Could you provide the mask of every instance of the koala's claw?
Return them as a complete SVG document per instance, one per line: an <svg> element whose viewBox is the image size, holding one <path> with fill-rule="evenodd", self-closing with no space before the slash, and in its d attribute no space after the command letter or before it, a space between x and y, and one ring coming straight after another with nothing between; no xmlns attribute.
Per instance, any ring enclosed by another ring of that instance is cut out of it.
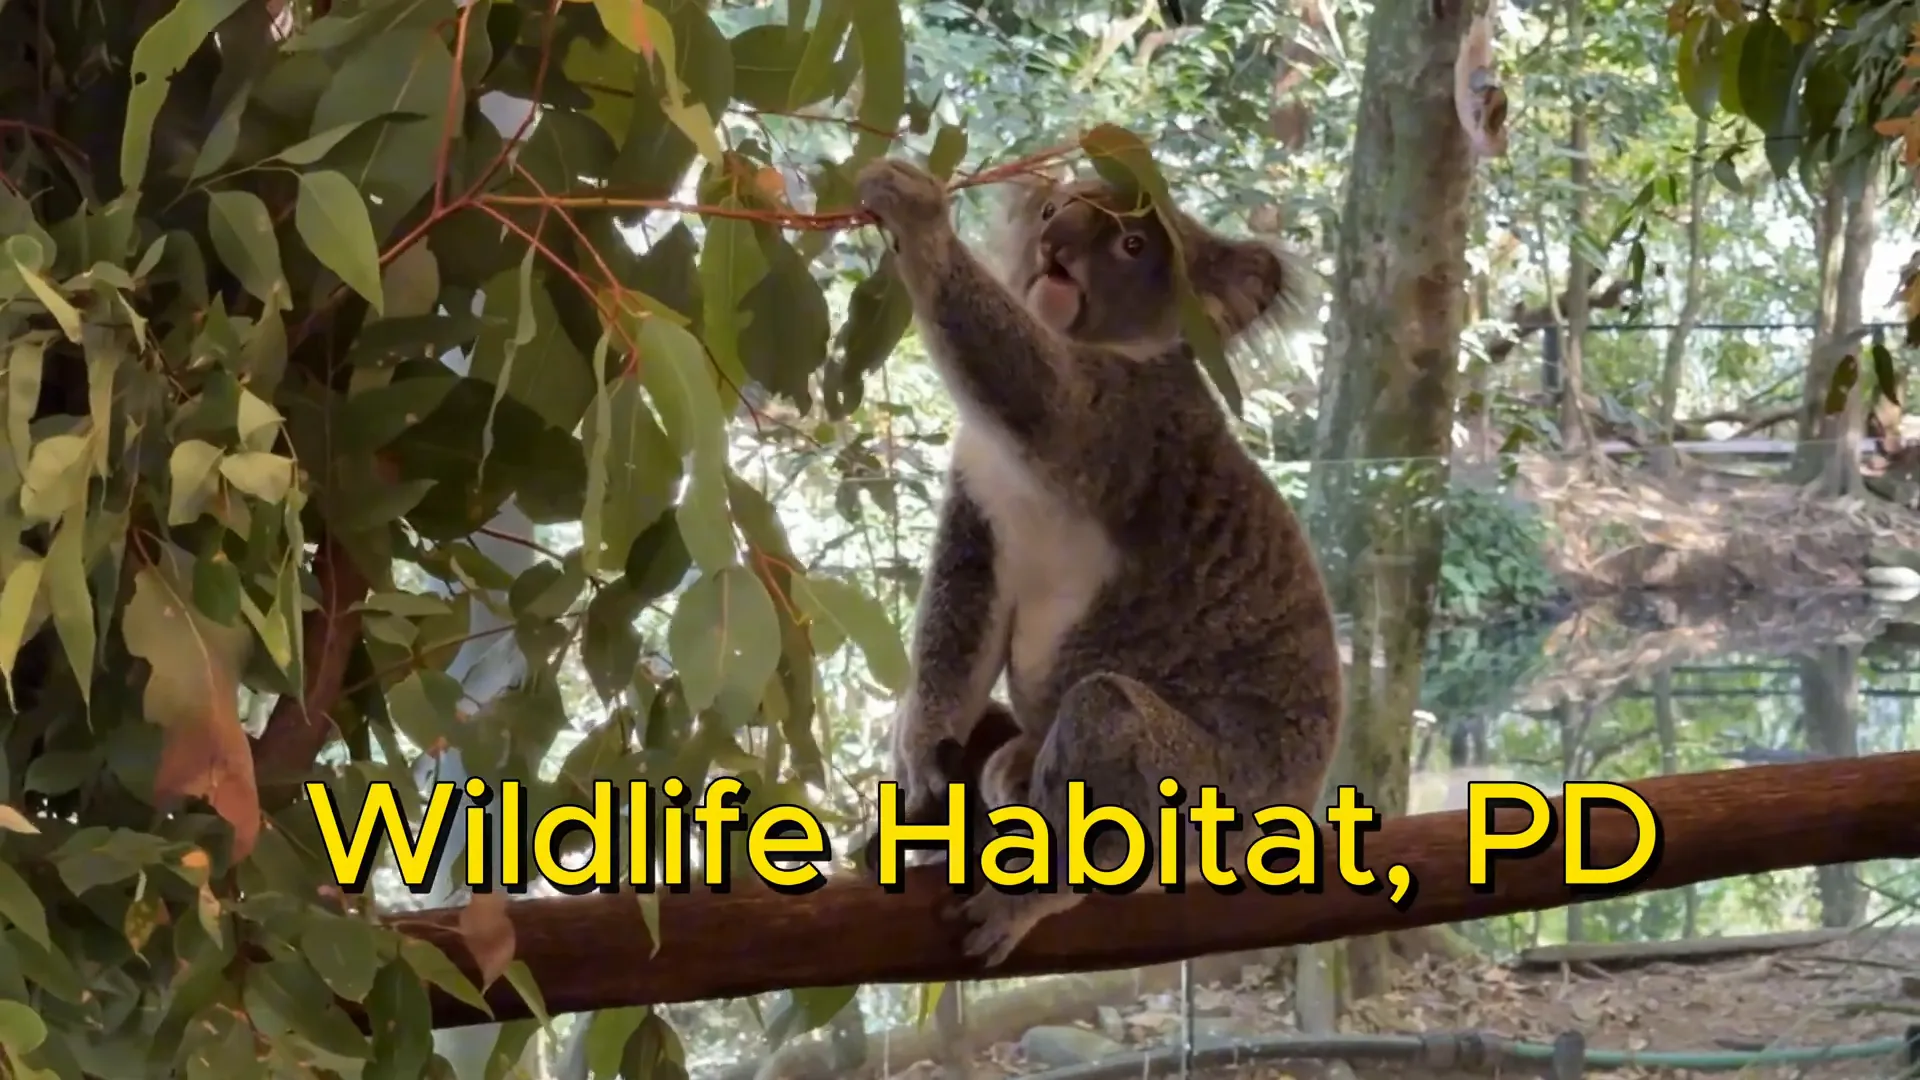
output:
<svg viewBox="0 0 1920 1080"><path fill-rule="evenodd" d="M979 960L987 967L996 967L1004 962L1039 922L1048 917L1076 906L1084 897L1079 894L1061 891L1011 894L988 888L982 892L972 895L957 905L959 916L973 926L964 939L963 952L970 957Z"/></svg>
<svg viewBox="0 0 1920 1080"><path fill-rule="evenodd" d="M909 162L883 157L867 164L856 178L856 190L863 206L877 217L889 231L945 219L948 202L947 191L940 181L920 167Z"/></svg>

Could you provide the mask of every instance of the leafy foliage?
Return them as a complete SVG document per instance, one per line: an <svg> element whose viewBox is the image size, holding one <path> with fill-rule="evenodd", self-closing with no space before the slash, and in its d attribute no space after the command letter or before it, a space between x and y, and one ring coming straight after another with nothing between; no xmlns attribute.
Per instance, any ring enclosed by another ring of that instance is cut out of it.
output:
<svg viewBox="0 0 1920 1080"><path fill-rule="evenodd" d="M1752 12L1740 5L1709 0L1674 0L1667 13L1667 29L1677 37L1676 74L1681 94L1694 113L1707 121L1729 114L1751 123L1761 138L1723 150L1712 168L1715 178L1736 192L1741 189L1739 159L1756 146L1776 178L1797 175L1808 192L1818 191L1829 174L1848 198L1857 198L1874 170L1885 168L1896 141L1909 168L1917 161L1912 138L1920 108L1911 71L1920 54L1920 7L1909 0L1846 3L1808 2ZM1920 342L1920 291L1910 282L1903 284L1912 340Z"/></svg>
<svg viewBox="0 0 1920 1080"><path fill-rule="evenodd" d="M900 9L888 0L824 0L729 35L702 4L665 0L294 3L182 0L120 8L42 0L0 9L11 60L6 127L0 334L7 437L0 453L0 650L10 708L0 716L0 1057L9 1076L446 1074L428 1035L428 986L478 1004L477 987L445 953L384 926L362 900L332 888L316 813L297 781L324 778L349 823L386 782L417 823L420 776L528 782L530 813L583 798L593 779L740 776L749 806L808 802L826 775L815 715L817 665L846 647L889 692L904 686L906 661L892 614L852 579L800 566L774 503L735 468L727 433L742 397L845 417L908 326L901 294L884 261L837 329L814 268L829 233L856 225L849 178L924 107L910 98ZM841 109L860 132L852 151L797 178L723 117ZM678 1067L678 1041L657 1015L595 1018L595 1058L635 1076ZM462 924L481 986L503 978L542 1011L499 903L470 904ZM583 545L509 569L485 541L507 508L538 524L578 524ZM576 651L611 718L547 771L567 723L561 666ZM505 693L469 702L470 643L509 638L522 667ZM964 132L943 127L932 149L949 173L966 150ZM532 1026L509 1025L494 1054L525 1045ZM780 1025L791 1032L830 1018L805 1007ZM789 202L794 181L813 189L808 214Z"/></svg>
<svg viewBox="0 0 1920 1080"><path fill-rule="evenodd" d="M1445 617L1481 619L1495 612L1522 613L1537 608L1560 592L1544 557L1545 526L1537 513L1500 493L1469 487L1456 487L1448 496L1442 515L1445 530L1437 610Z"/></svg>

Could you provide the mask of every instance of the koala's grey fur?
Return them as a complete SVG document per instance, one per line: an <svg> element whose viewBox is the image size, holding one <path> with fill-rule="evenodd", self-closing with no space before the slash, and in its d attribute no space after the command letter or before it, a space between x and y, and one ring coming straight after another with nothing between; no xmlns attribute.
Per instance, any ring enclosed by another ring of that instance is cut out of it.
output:
<svg viewBox="0 0 1920 1080"><path fill-rule="evenodd" d="M892 751L908 820L941 820L946 782L977 779L943 774L942 740L964 743L1003 672L1020 734L997 748L979 778L988 805L1031 804L1054 826L1053 891L1011 895L986 887L964 901L968 953L998 965L1036 922L1081 900L1064 882L1068 780L1085 780L1087 806L1121 805L1153 829L1163 776L1177 779L1191 804L1202 785L1219 785L1221 803L1242 810L1241 829L1226 835L1225 865L1241 874L1245 849L1262 833L1246 816L1274 802L1313 808L1337 743L1344 708L1341 667L1326 589L1295 514L1236 438L1179 329L1170 242L1151 209L1101 182L1026 181L1011 201L996 274L956 237L943 185L911 163L881 159L861 172L859 194L890 236L922 337L960 416L949 483L913 634L914 681L895 721ZM1311 275L1291 257L1262 242L1230 240L1175 212L1190 280L1226 342L1305 312ZM1125 840L1104 832L1089 854L1103 868L1118 865ZM1040 316L1077 294L1077 316Z"/></svg>

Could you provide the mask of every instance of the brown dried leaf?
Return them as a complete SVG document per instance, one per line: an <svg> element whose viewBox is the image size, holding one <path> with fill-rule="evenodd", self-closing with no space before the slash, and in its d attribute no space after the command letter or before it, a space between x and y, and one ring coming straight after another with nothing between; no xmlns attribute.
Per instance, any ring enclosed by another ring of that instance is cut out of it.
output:
<svg viewBox="0 0 1920 1080"><path fill-rule="evenodd" d="M137 573L134 593L121 624L128 650L151 665L142 699L145 716L163 727L163 745L153 787L156 802L164 805L185 797L202 797L235 829L234 859L246 859L257 839L262 822L249 740L239 720L236 669L247 642L245 634L212 622L194 610L187 592L175 586L159 568L146 566Z"/></svg>
<svg viewBox="0 0 1920 1080"><path fill-rule="evenodd" d="M458 925L462 937L474 959L481 975L480 988L483 992L503 974L514 958L517 945L515 929L507 911L508 897L504 892L475 892L461 912Z"/></svg>

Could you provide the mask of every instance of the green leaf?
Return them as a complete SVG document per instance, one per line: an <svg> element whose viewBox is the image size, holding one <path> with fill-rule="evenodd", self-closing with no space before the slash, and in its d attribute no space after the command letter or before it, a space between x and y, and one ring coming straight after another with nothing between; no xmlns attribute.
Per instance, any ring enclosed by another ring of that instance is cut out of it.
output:
<svg viewBox="0 0 1920 1080"><path fill-rule="evenodd" d="M348 178L335 171L301 173L294 224L318 260L368 301L377 316L385 312L377 245L365 202Z"/></svg>
<svg viewBox="0 0 1920 1080"><path fill-rule="evenodd" d="M9 353L6 391L8 399L8 440L15 462L25 463L30 459L33 451L30 425L36 411L41 391L45 350L51 339L51 334L43 332L24 335L15 341Z"/></svg>
<svg viewBox="0 0 1920 1080"><path fill-rule="evenodd" d="M411 1080L432 1075L427 1066L434 1053L430 999L425 984L404 962L397 960L382 966L375 977L367 1001L367 1014L372 1021L372 1056L362 1072L363 1080Z"/></svg>
<svg viewBox="0 0 1920 1080"><path fill-rule="evenodd" d="M48 1033L44 1022L33 1009L22 1003L9 1000L0 1000L0 1045L17 1054L25 1054L36 1050L45 1040Z"/></svg>
<svg viewBox="0 0 1920 1080"><path fill-rule="evenodd" d="M634 541L627 554L623 586L632 591L632 601L636 607L648 604L679 588L691 568L691 558L677 520L677 511L670 508Z"/></svg>
<svg viewBox="0 0 1920 1080"><path fill-rule="evenodd" d="M583 441L588 446L587 459L588 474L582 528L582 564L586 574L598 573L605 553L602 535L609 465L608 452L612 436L610 404L606 384L596 377L596 389L588 424L583 426ZM592 359L596 375L604 370L611 338L603 332Z"/></svg>
<svg viewBox="0 0 1920 1080"><path fill-rule="evenodd" d="M190 523L202 514L205 502L217 491L213 474L223 455L219 448L201 440L188 439L176 445L170 459L171 489L167 525L174 526Z"/></svg>
<svg viewBox="0 0 1920 1080"><path fill-rule="evenodd" d="M196 607L212 621L223 626L233 626L242 609L243 595L239 569L221 550L216 549L209 555L196 560L193 572L193 601Z"/></svg>
<svg viewBox="0 0 1920 1080"><path fill-rule="evenodd" d="M77 790L93 779L100 766L100 755L95 751L47 751L36 756L28 766L23 783L25 790L50 795L58 795Z"/></svg>
<svg viewBox="0 0 1920 1080"><path fill-rule="evenodd" d="M912 323L912 300L899 276L893 254L884 255L875 272L856 285L849 300L848 314L836 338L838 358L829 362L821 382L831 418L842 419L860 408L866 376L879 369Z"/></svg>
<svg viewBox="0 0 1920 1080"><path fill-rule="evenodd" d="M780 998L767 1022L765 1033L769 1047L778 1047L791 1039L827 1024L857 995L857 986L807 988L789 991Z"/></svg>
<svg viewBox="0 0 1920 1080"><path fill-rule="evenodd" d="M295 466L291 459L277 454L255 451L248 451L223 457L219 462L220 473L234 487L267 503L278 504L284 501L294 481Z"/></svg>
<svg viewBox="0 0 1920 1080"><path fill-rule="evenodd" d="M461 692L459 683L441 671L423 670L411 673L388 692L388 709L394 725L411 741L421 746L432 746L438 740L448 738L456 721Z"/></svg>
<svg viewBox="0 0 1920 1080"><path fill-rule="evenodd" d="M402 938L400 955L419 978L439 988L463 1002L489 1015L491 1010L475 986L443 952L431 943L412 938Z"/></svg>
<svg viewBox="0 0 1920 1080"><path fill-rule="evenodd" d="M1192 288L1172 215L1174 205L1166 185L1145 144L1135 134L1111 124L1100 124L1081 138L1081 147L1088 153L1100 175L1110 183L1145 193L1172 241L1181 328L1186 340L1235 416L1241 413L1243 400L1238 384L1225 358L1223 341Z"/></svg>
<svg viewBox="0 0 1920 1080"><path fill-rule="evenodd" d="M1723 40L1719 22L1701 13L1689 18L1678 42L1677 79L1684 100L1699 118L1712 120L1720 91L1720 48Z"/></svg>
<svg viewBox="0 0 1920 1080"><path fill-rule="evenodd" d="M419 120L421 115L414 113L390 112L371 117L344 122L318 133L268 157L266 161L277 161L303 168L318 162L349 136L368 123L378 120Z"/></svg>
<svg viewBox="0 0 1920 1080"><path fill-rule="evenodd" d="M8 862L0 861L0 917L24 933L35 942L49 949L53 948L43 905L22 876Z"/></svg>
<svg viewBox="0 0 1920 1080"><path fill-rule="evenodd" d="M668 650L679 675L689 708L695 712L720 704L730 717L751 716L778 664L781 648L779 614L759 579L744 567L727 566L698 578L679 598L668 631Z"/></svg>
<svg viewBox="0 0 1920 1080"><path fill-rule="evenodd" d="M517 268L494 277L485 287L487 324L474 347L468 375L492 383L495 401L509 395L532 409L557 428L570 431L579 423L591 404L599 381L595 366L567 332L546 272L536 273L538 255L529 247ZM566 291L577 287L559 277ZM597 319L594 334L601 333Z"/></svg>
<svg viewBox="0 0 1920 1080"><path fill-rule="evenodd" d="M0 671L4 671L9 699L18 706L12 682L13 673L19 650L23 643L35 600L42 581L44 565L40 559L29 555L25 557L8 573L4 586L0 588Z"/></svg>
<svg viewBox="0 0 1920 1080"><path fill-rule="evenodd" d="M909 676L909 661L898 630L893 626L884 607L876 600L851 583L831 578L794 575L791 586L794 603L810 618L830 624L838 634L858 645L876 682L897 695L905 690Z"/></svg>
<svg viewBox="0 0 1920 1080"><path fill-rule="evenodd" d="M968 143L966 129L943 123L936 134L933 146L927 156L927 169L929 173L944 182L949 180L954 170L964 158Z"/></svg>
<svg viewBox="0 0 1920 1080"><path fill-rule="evenodd" d="M236 407L235 427L244 448L251 451L264 451L272 448L283 420L281 413L251 390L243 387L239 391Z"/></svg>
<svg viewBox="0 0 1920 1080"><path fill-rule="evenodd" d="M51 857L63 882L72 894L80 896L95 888L128 880L159 863L169 845L163 838L123 828L109 829L95 826L83 828L72 834Z"/></svg>
<svg viewBox="0 0 1920 1080"><path fill-rule="evenodd" d="M437 146L450 109L456 118L466 114L466 85L455 80L452 55L437 26L409 24L378 34L349 51L314 106L308 135L317 137L349 123L364 123L368 130L354 140L354 153L340 153L333 163L359 193L377 204L369 211L377 244L433 189L437 166L436 154L424 148Z"/></svg>
<svg viewBox="0 0 1920 1080"><path fill-rule="evenodd" d="M181 0L151 25L134 48L130 64L131 83L121 140L120 177L122 186L130 191L141 187L147 170L152 136L173 78L187 63L212 31L242 6L243 0Z"/></svg>
<svg viewBox="0 0 1920 1080"><path fill-rule="evenodd" d="M741 300L748 318L739 333L738 346L744 369L763 386L792 400L804 413L813 407L807 381L825 361L831 325L826 299L805 262L777 230L767 229L762 236L761 252L766 270Z"/></svg>
<svg viewBox="0 0 1920 1080"><path fill-rule="evenodd" d="M29 289L56 321L69 341L79 344L82 340L81 316L67 299L33 268L28 260L23 259L24 249L38 243L32 237L22 235L8 238L6 246L15 269Z"/></svg>
<svg viewBox="0 0 1920 1080"><path fill-rule="evenodd" d="M664 15L652 6L639 0L593 0L595 8L608 34L628 51L652 58L657 55L663 67L670 71L674 70L673 35Z"/></svg>
<svg viewBox="0 0 1920 1080"><path fill-rule="evenodd" d="M504 974L508 983L528 1005L534 1017L543 1028L551 1023L543 996L525 960L516 958L507 967Z"/></svg>
<svg viewBox="0 0 1920 1080"><path fill-rule="evenodd" d="M643 319L637 337L640 375L679 454L692 456L690 484L677 513L677 521L689 552L702 569L713 572L734 562L736 552L731 523L728 518L725 486L726 446L723 414L700 341L686 331L659 317Z"/></svg>
<svg viewBox="0 0 1920 1080"><path fill-rule="evenodd" d="M1775 137L1782 135L1790 101L1797 97L1799 88L1797 76L1801 51L1779 25L1763 13L1745 25L1747 32L1741 45L1738 71L1739 99L1742 111L1768 136Z"/></svg>
<svg viewBox="0 0 1920 1080"><path fill-rule="evenodd" d="M300 939L300 951L315 971L337 995L349 1000L362 1002L373 987L380 962L380 933L369 923L354 917L316 913L310 916Z"/></svg>
<svg viewBox="0 0 1920 1080"><path fill-rule="evenodd" d="M89 439L76 435L54 435L37 443L23 473L23 484L20 496L21 509L30 520L53 522L69 509L81 504L87 496L91 461Z"/></svg>
<svg viewBox="0 0 1920 1080"><path fill-rule="evenodd" d="M741 371L740 340L745 323L739 310L748 293L769 271L752 222L713 215L705 220L707 230L700 257L700 276L703 301L702 338L721 372ZM720 208L737 210L742 207L740 200L729 195L720 202Z"/></svg>
<svg viewBox="0 0 1920 1080"><path fill-rule="evenodd" d="M250 966L246 971L242 1002L250 1020L272 1040L291 1034L300 1036L319 1050L349 1058L364 1059L372 1051L368 1041L335 1002L327 987L299 956L293 956Z"/></svg>
<svg viewBox="0 0 1920 1080"><path fill-rule="evenodd" d="M1749 21L1739 23L1727 28L1719 49L1719 77L1717 81L1721 106L1730 113L1739 116L1747 115L1742 101L1741 58L1747 37L1753 24Z"/></svg>
<svg viewBox="0 0 1920 1080"><path fill-rule="evenodd" d="M582 636L581 660L596 691L603 700L611 702L630 685L640 657L641 643L634 621L640 606L634 599L633 589L624 580L601 588L588 605Z"/></svg>
<svg viewBox="0 0 1920 1080"><path fill-rule="evenodd" d="M434 314L442 288L438 261L428 244L418 243L405 249L387 265L382 275L381 286L386 305L383 316L387 319L430 317L440 322Z"/></svg>
<svg viewBox="0 0 1920 1080"><path fill-rule="evenodd" d="M197 181L216 172L230 161L238 144L242 121L248 104L251 99L252 83L250 78L231 94L218 119L202 144L190 173L189 180Z"/></svg>
<svg viewBox="0 0 1920 1080"><path fill-rule="evenodd" d="M886 154L907 103L904 32L898 0L852 0L852 20L859 47L862 85L858 115L862 127L852 161L864 161Z"/></svg>
<svg viewBox="0 0 1920 1080"><path fill-rule="evenodd" d="M1723 153L1715 162L1712 168L1713 178L1737 196L1745 193L1737 168L1732 159L1739 149L1737 145Z"/></svg>
<svg viewBox="0 0 1920 1080"><path fill-rule="evenodd" d="M620 1068L621 1056L629 1040L650 1012L645 1006L631 1006L597 1011L585 1019L589 1026L586 1036L586 1058L590 1073L595 1079L614 1076Z"/></svg>
<svg viewBox="0 0 1920 1080"><path fill-rule="evenodd" d="M236 190L210 192L208 229L216 254L253 297L278 310L290 310L292 303L283 273L279 247L271 217L263 201L251 192Z"/></svg>
<svg viewBox="0 0 1920 1080"><path fill-rule="evenodd" d="M786 28L776 24L763 24L745 29L731 40L731 53L734 72L734 97L754 108L775 111L787 111L789 94L806 46L806 39L791 38Z"/></svg>
<svg viewBox="0 0 1920 1080"><path fill-rule="evenodd" d="M814 28L808 33L805 48L791 81L785 107L790 110L803 108L818 102L833 92L835 74L833 66L852 21L854 0L825 0Z"/></svg>
<svg viewBox="0 0 1920 1080"><path fill-rule="evenodd" d="M624 563L634 540L672 504L672 495L682 477L680 458L647 401L641 379L624 373L613 381L583 424L582 438L592 449L590 454L602 462L603 482L597 494L589 487L588 508L598 513L595 535L583 541L589 546L583 552L589 571Z"/></svg>
<svg viewBox="0 0 1920 1080"><path fill-rule="evenodd" d="M657 956L663 943L660 926L659 911L659 895L657 891L639 894L639 902L643 921L652 944L650 958Z"/></svg>
<svg viewBox="0 0 1920 1080"><path fill-rule="evenodd" d="M83 703L90 706L94 655L97 645L93 601L87 581L83 545L84 515L73 511L64 518L49 548L45 562L44 581L57 633L79 686Z"/></svg>

